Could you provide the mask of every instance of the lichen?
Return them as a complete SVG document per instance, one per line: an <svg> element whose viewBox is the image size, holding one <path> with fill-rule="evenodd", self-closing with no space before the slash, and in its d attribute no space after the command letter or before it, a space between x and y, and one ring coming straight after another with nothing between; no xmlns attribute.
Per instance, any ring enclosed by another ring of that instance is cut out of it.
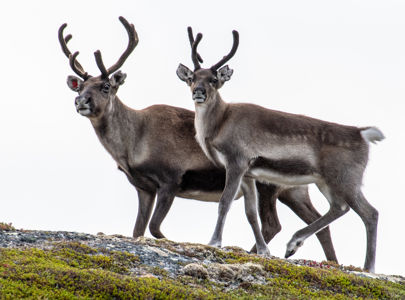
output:
<svg viewBox="0 0 405 300"><path fill-rule="evenodd" d="M125 262L130 265L138 260L130 255L120 256L115 253L99 255L95 249L90 249L86 246L72 245L68 243L51 250L27 249L0 249L0 294L2 299L31 298L70 299L88 299L92 298L109 299L113 298L122 299L190 299L201 298L208 299L216 297L211 296L217 294L226 298L226 294L219 292L214 293L208 288L203 288L190 289L185 285L169 279L160 280L155 278L141 278L124 274L128 271L120 266Z"/></svg>
<svg viewBox="0 0 405 300"><path fill-rule="evenodd" d="M0 248L0 299L32 298L37 299L270 299L405 299L405 285L377 279L365 278L342 271L341 266L327 263L306 263L302 266L285 260L274 258L270 259L247 253L243 250L237 248L219 249L203 245L174 243L167 240L156 241L149 239L137 240L137 245L145 243L145 248L158 247L192 258L194 262L181 265L179 271L173 271L154 265L146 265L139 256L123 251L113 251L102 248L94 248L80 242L57 242L43 249L31 248Z"/></svg>

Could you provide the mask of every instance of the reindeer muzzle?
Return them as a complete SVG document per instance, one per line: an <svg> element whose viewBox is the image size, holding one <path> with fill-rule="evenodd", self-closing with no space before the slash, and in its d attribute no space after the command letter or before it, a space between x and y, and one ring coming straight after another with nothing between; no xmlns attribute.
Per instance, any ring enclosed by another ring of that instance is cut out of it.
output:
<svg viewBox="0 0 405 300"><path fill-rule="evenodd" d="M91 99L90 97L78 96L75 100L76 111L81 114L85 116L91 113Z"/></svg>
<svg viewBox="0 0 405 300"><path fill-rule="evenodd" d="M198 88L194 89L192 97L194 101L198 103L202 103L205 102L206 98L206 92L204 88Z"/></svg>

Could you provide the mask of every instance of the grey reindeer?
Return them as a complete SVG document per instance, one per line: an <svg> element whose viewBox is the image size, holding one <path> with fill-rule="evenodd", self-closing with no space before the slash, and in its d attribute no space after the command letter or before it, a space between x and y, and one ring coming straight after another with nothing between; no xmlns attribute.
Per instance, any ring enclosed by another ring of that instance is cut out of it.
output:
<svg viewBox="0 0 405 300"><path fill-rule="evenodd" d="M119 86L123 84L126 77L119 69L137 45L138 39L134 26L121 17L119 19L127 31L129 39L127 48L117 62L106 70L99 50L95 52L96 63L101 72L99 76L93 77L86 73L76 58L79 52L72 54L66 45L72 37L69 33L65 38L63 32L68 24L64 24L59 28L58 37L63 53L68 57L71 68L80 78L70 75L67 80L68 86L80 95L75 100L76 111L89 119L101 143L116 162L119 170L125 173L129 181L137 190L139 202L138 214L133 232L134 238L144 235L146 227L150 218L156 195L157 203L149 227L151 234L157 238L164 238L160 227L172 204L175 196L199 200L218 202L225 183L225 169L214 166L205 156L195 139L194 120L194 112L180 108L163 105L156 105L140 110L134 110L124 105L116 95ZM277 197L307 223L311 223L321 216L311 204L306 187L282 189L273 185L256 184L259 194L259 205L263 234L267 243L280 231L281 227L277 217L276 204ZM337 261L330 235L329 228L319 232L318 237L328 260ZM191 44L193 39L191 30L189 35Z"/></svg>
<svg viewBox="0 0 405 300"><path fill-rule="evenodd" d="M315 183L330 204L330 209L326 214L306 227L296 232L288 243L285 258L292 256L309 236L323 229L333 221L343 215L351 208L359 215L365 224L367 235L367 248L364 268L373 273L375 269L375 259L378 212L367 201L361 191L362 178L368 160L369 142L381 141L384 137L380 130L374 127L360 128L336 124L307 117L268 109L253 104L237 103L227 103L223 101L218 91L226 81L230 80L233 72L227 65L223 66L236 52L239 41L238 31L233 31L233 46L230 52L217 63L208 69L202 68L196 56L198 45L202 38L202 33L198 34L192 46L192 59L194 66L194 72L180 64L177 70L178 77L190 86L195 106L195 121L196 135L198 142L211 161L226 168L226 183L219 205L218 218L214 233L209 244L215 246L221 246L222 232L226 216L232 201L241 185L245 196L250 195L246 201L248 218L258 240L258 253L267 253L266 244L261 237L256 213L256 193L254 181L268 182L280 186L297 186Z"/></svg>

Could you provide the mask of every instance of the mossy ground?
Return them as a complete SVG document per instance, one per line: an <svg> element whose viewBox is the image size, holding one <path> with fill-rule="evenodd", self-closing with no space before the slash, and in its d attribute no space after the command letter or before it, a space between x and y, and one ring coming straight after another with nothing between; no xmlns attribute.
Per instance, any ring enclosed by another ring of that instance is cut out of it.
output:
<svg viewBox="0 0 405 300"><path fill-rule="evenodd" d="M76 242L62 242L49 249L42 250L33 248L25 249L14 249L4 248L0 249L0 299L32 298L37 299L196 299L231 299L235 298L250 299L354 299L405 299L405 286L397 283L365 278L345 273L335 268L318 268L298 266L276 259L267 259L237 251L228 252L212 248L208 249L220 260L229 264L241 264L249 262L262 265L266 273L267 284L263 285L241 282L238 288L230 290L220 283L184 275L180 275L175 279L169 277L166 271L155 268L145 269L159 278L149 276L139 277L134 270L143 268L138 257L124 252L101 251Z"/></svg>

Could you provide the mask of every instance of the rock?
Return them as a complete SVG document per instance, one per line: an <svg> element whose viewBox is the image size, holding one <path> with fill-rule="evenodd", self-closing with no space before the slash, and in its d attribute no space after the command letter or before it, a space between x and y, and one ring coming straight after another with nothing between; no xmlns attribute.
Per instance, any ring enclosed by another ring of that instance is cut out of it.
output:
<svg viewBox="0 0 405 300"><path fill-rule="evenodd" d="M208 267L209 272L212 278L213 278L218 281L229 281L233 280L236 276L236 273L230 265L226 264L222 264L217 263L213 264L209 264Z"/></svg>
<svg viewBox="0 0 405 300"><path fill-rule="evenodd" d="M92 248L95 253L102 254L109 252L128 253L138 258L138 264L130 266L130 272L142 277L175 278L185 275L201 279L206 279L211 282L226 286L229 289L235 289L239 286L246 286L267 284L269 278L275 277L270 271L266 271L263 262L272 260L251 254L238 247L217 248L199 244L173 242L166 239L156 239L141 237L136 239L119 235L107 235L100 233L93 235L82 233L59 231L46 231L18 230L11 228L7 231L0 231L0 248L35 248L49 250L56 248L61 243L78 243ZM273 258L281 264L289 264L293 266L305 266L325 270L333 269L364 278L371 278L398 283L405 286L405 278L400 276L392 276L380 274L372 274L335 264L321 263L305 260L288 260Z"/></svg>
<svg viewBox="0 0 405 300"><path fill-rule="evenodd" d="M198 278L205 279L208 277L208 271L200 264L195 263L191 263L191 264L186 265L183 269L184 274L187 275Z"/></svg>

